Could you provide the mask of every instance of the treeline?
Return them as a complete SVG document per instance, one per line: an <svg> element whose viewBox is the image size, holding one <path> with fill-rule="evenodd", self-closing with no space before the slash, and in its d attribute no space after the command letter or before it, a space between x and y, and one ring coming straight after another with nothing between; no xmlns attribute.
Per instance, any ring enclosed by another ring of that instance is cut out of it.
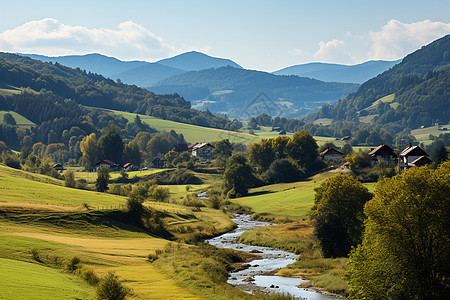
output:
<svg viewBox="0 0 450 300"><path fill-rule="evenodd" d="M99 75L77 69L72 69L58 64L46 63L17 55L5 53L0 53L0 81L18 87L28 87L37 92L46 91L51 91L57 96L73 100L78 104L96 107L120 110L149 115L165 119L192 124L217 128L225 128L230 121L224 117L218 117L209 113L191 109L190 102L186 101L177 94L169 95L156 95L146 90L133 85L128 85L105 78Z"/></svg>

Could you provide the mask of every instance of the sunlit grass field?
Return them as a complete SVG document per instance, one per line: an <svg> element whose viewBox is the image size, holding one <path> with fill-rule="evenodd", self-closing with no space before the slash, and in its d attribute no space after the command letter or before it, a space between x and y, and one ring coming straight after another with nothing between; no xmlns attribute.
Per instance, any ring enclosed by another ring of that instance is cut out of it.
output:
<svg viewBox="0 0 450 300"><path fill-rule="evenodd" d="M143 230L107 217L110 210L95 210L87 210L81 204L86 203L93 206L114 203L125 203L127 198L105 194L61 187L62 181L48 177L0 166L0 263L1 269L0 292L8 288L7 299L91 299L94 289L77 278L66 273L61 269L41 265L33 258L32 249L48 259L67 259L74 255L80 258L82 265L93 270L97 275L101 276L112 270L124 280L124 285L133 291L132 299L199 299L203 298L180 284L147 261L147 256L165 248L174 242L155 236ZM143 204L164 213L163 221L168 229L181 237L197 232L211 235L230 230L233 224L228 215L221 211L205 207L198 209L177 204L147 201ZM56 283L57 288L35 277L36 271L46 275L47 279ZM27 297L33 291L22 282L29 282L34 291L40 290L43 298ZM2 275L14 273L10 281ZM10 295L25 295L25 298L16 298ZM213 179L204 178L206 182Z"/></svg>
<svg viewBox="0 0 450 300"><path fill-rule="evenodd" d="M0 258L0 268L1 272L0 281L0 294L1 299L8 299L12 300L17 299L40 299L44 300L51 299L91 299L93 295L93 288L75 276L64 273L62 271L43 266L38 264L14 260Z"/></svg>

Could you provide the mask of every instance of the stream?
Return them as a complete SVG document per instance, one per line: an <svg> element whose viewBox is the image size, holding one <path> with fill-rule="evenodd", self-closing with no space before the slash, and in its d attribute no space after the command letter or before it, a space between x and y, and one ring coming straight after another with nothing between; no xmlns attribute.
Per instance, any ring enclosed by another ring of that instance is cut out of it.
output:
<svg viewBox="0 0 450 300"><path fill-rule="evenodd" d="M208 240L210 244L220 248L226 248L255 253L262 258L254 260L249 263L250 267L246 269L235 272L231 272L228 283L246 292L251 293L258 291L269 292L281 292L288 293L297 298L302 299L328 300L332 299L336 300L337 298L332 296L326 295L307 289L297 287L300 283L307 281L300 278L288 278L269 275L265 275L268 273L284 267L297 261L298 255L285 251L267 247L253 246L243 244L238 241L239 236L246 231L258 227L271 225L275 224L258 221L252 221L250 215L236 215L233 219L237 226L236 230Z"/></svg>

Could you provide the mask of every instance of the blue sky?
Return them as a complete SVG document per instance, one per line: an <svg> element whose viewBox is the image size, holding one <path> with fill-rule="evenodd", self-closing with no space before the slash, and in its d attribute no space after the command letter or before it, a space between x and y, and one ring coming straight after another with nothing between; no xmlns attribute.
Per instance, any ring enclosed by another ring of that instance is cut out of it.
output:
<svg viewBox="0 0 450 300"><path fill-rule="evenodd" d="M84 1L42 0L9 1L1 0L0 19L0 51L30 53L49 55L83 54L96 52L126 60L139 60L154 61L194 49L218 57L229 58L246 68L268 71L272 71L291 65L316 61L349 64L354 64L373 59L395 60L450 32L450 0L371 1L338 0L330 1L244 1L199 1L132 1Z"/></svg>

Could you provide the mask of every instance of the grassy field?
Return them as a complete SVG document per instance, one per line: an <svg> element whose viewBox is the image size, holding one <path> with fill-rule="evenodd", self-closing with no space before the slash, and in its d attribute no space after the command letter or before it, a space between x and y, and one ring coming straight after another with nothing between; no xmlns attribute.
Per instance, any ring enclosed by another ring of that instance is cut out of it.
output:
<svg viewBox="0 0 450 300"><path fill-rule="evenodd" d="M0 267L2 274L0 277L0 294L2 299L69 299L91 299L93 295L93 288L75 276L63 273L60 271L34 263L25 262L0 258Z"/></svg>
<svg viewBox="0 0 450 300"><path fill-rule="evenodd" d="M439 130L439 128L446 127L450 129L450 125L445 125L443 126L434 126L423 128L412 130L411 133L418 141L427 145L433 142L432 141L429 137L430 134L436 136L447 133L450 133L450 130L443 131L445 130Z"/></svg>
<svg viewBox="0 0 450 300"><path fill-rule="evenodd" d="M40 285L44 285L41 299L90 299L94 288L85 285L77 276L73 278L47 262L62 262L75 255L81 259L83 268L89 268L101 277L108 271L113 271L124 280L124 284L134 292L130 299L199 299L204 298L186 287L180 286L178 282L147 261L148 255L164 249L173 242L148 233L142 229L121 221L120 210L87 210L80 204L87 203L93 206L114 203L125 203L126 198L107 194L67 188L61 186L61 181L44 176L0 166L0 188L2 192L0 198L0 266L2 270L0 281L0 291L8 289L7 299L17 299L8 295L27 295L30 291L23 282L30 282L35 289L41 290ZM156 202L147 202L144 204L162 213L162 221L167 229L180 239L191 236L195 233L206 235L213 235L232 229L233 223L223 211L204 207L199 209L176 204ZM59 290L48 284L47 290L45 281L39 282L35 276L36 272L47 275L48 280L53 280L58 284ZM31 252L32 248L46 265L37 264ZM4 270L13 274L10 280L3 278ZM190 247L182 243L180 247ZM26 296L20 299L31 299Z"/></svg>
<svg viewBox="0 0 450 300"><path fill-rule="evenodd" d="M0 95L16 94L20 94L22 91L22 89L13 86L8 84L1 81L0 82Z"/></svg>
<svg viewBox="0 0 450 300"><path fill-rule="evenodd" d="M17 125L22 126L20 125L31 126L35 126L36 124L27 119L21 115L13 111L10 111L0 110L0 120L3 121L3 115L7 113L9 113L13 116L16 121Z"/></svg>
<svg viewBox="0 0 450 300"><path fill-rule="evenodd" d="M29 173L12 169L4 166L0 166L0 188L1 194L0 199L0 203L23 203L44 204L76 207L80 207L84 204L94 207L99 206L116 206L126 204L126 198L113 195L63 187L62 182L57 181L52 178L35 174L30 175L31 178L37 178L41 180L46 179L51 183L57 183L61 185L50 184L40 181L36 181L26 177Z"/></svg>
<svg viewBox="0 0 450 300"><path fill-rule="evenodd" d="M314 188L320 185L321 181L328 177L334 175L331 173L321 173L303 181L292 183L287 183L277 184L256 188L250 190L250 195L245 197L239 198L234 201L242 205L248 206L257 214L261 214L278 219L283 218L291 218L297 220L306 219L314 201Z"/></svg>

